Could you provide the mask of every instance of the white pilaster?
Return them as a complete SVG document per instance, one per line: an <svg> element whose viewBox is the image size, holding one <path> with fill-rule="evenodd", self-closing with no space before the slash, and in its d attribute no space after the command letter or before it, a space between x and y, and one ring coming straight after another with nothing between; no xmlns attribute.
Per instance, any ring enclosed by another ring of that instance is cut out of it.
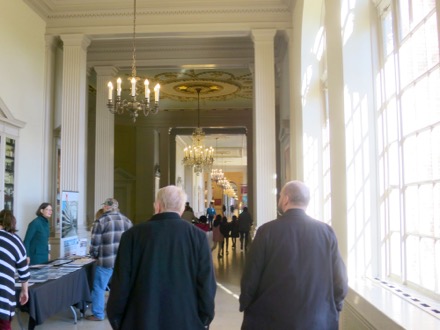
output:
<svg viewBox="0 0 440 330"><path fill-rule="evenodd" d="M64 45L63 60L62 94L61 109L61 161L60 186L62 191L79 191L78 228L80 237L82 232L86 226L86 192L85 186L86 172L86 156L87 152L86 147L86 99L87 86L86 82L87 72L86 62L87 54L87 48L90 43L90 39L84 35L76 34L72 35L60 35Z"/></svg>
<svg viewBox="0 0 440 330"><path fill-rule="evenodd" d="M95 151L95 177L94 210L98 210L105 199L109 197L114 197L114 115L110 113L107 107L108 97L108 82L112 80L117 71L113 66L94 67L97 75L96 116Z"/></svg>
<svg viewBox="0 0 440 330"><path fill-rule="evenodd" d="M252 30L252 36L254 43L255 54L254 81L254 110L253 115L254 155L253 159L254 165L254 216L258 226L268 221L275 219L277 214L276 187L276 157L275 106L275 71L274 48L274 37L277 30L269 29L262 30Z"/></svg>

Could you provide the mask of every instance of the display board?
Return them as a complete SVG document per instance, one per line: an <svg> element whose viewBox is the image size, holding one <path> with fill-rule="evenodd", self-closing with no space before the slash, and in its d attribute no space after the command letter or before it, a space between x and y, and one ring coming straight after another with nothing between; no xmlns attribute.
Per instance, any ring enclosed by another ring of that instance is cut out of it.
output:
<svg viewBox="0 0 440 330"><path fill-rule="evenodd" d="M61 220L60 229L61 238L60 245L60 257L66 257L74 255L77 255L77 251L79 243L78 234L78 209L79 193L74 191L63 191L61 195L61 206L60 210L61 212L60 216Z"/></svg>

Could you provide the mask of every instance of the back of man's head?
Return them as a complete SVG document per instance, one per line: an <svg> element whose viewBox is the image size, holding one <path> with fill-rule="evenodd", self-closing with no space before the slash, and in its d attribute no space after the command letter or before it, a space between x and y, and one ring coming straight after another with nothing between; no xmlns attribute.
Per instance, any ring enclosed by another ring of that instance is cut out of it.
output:
<svg viewBox="0 0 440 330"><path fill-rule="evenodd" d="M185 204L187 199L186 193L180 188L174 185L170 185L159 189L156 197L155 206L156 213L169 212L174 212L180 215L182 214L185 208Z"/></svg>
<svg viewBox="0 0 440 330"><path fill-rule="evenodd" d="M119 204L117 200L113 198L107 198L102 205L106 207L105 211L119 212Z"/></svg>
<svg viewBox="0 0 440 330"><path fill-rule="evenodd" d="M310 193L309 189L303 182L294 180L296 181L291 181L286 183L282 191L284 195L288 197L289 203L292 206L301 208L306 209L309 203L310 199Z"/></svg>

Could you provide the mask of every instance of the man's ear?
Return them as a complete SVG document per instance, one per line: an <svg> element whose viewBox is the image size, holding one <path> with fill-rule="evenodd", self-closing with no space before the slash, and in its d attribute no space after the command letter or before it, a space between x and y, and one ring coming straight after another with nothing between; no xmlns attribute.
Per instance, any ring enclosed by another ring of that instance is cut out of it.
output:
<svg viewBox="0 0 440 330"><path fill-rule="evenodd" d="M154 203L154 208L155 214L157 214L161 212L160 206L159 203L155 202Z"/></svg>

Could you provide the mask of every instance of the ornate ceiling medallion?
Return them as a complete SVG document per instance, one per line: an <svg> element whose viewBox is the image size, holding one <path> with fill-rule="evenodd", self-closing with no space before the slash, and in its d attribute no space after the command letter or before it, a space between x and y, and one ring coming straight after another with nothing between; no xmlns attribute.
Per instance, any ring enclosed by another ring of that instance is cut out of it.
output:
<svg viewBox="0 0 440 330"><path fill-rule="evenodd" d="M156 75L155 79L161 82L161 94L165 97L179 101L193 101L195 98L196 89L201 89L200 94L203 95L203 98L215 101L223 101L237 97L248 98L252 98L252 80L250 74L247 74L237 77L230 73L221 71L208 71L196 72L192 70L181 72L167 72Z"/></svg>

